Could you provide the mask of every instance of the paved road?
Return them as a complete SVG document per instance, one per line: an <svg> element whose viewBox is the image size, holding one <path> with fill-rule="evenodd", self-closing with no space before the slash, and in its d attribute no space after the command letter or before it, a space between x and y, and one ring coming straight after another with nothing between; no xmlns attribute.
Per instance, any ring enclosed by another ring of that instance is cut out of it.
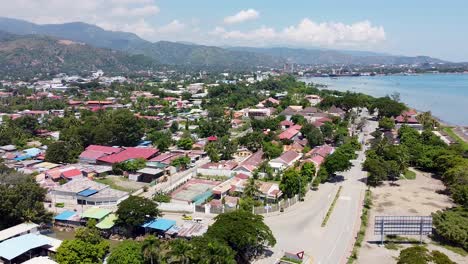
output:
<svg viewBox="0 0 468 264"><path fill-rule="evenodd" d="M357 160L352 161L353 167L348 171L341 174L344 178L342 182L321 184L319 190L308 192L305 201L294 206L288 211L278 216L265 217L265 221L271 228L277 240L277 245L272 249L273 253L269 258L257 261L256 263L267 264L273 263L282 256L282 252L286 251L295 253L303 250L313 258L313 263L345 263L351 249L359 226L359 219L366 186L363 180L367 174L362 171L361 164L365 156L364 149L358 153ZM343 186L340 197L325 228L321 226L322 221L339 187ZM359 134L360 140L367 139L364 135L374 131L377 125L376 121L369 121L364 128L364 132Z"/></svg>

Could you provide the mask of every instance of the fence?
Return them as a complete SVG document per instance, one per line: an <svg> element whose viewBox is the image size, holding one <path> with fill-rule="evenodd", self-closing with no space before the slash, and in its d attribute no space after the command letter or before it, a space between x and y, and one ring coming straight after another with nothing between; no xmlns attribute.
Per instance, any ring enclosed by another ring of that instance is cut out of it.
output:
<svg viewBox="0 0 468 264"><path fill-rule="evenodd" d="M282 207L284 209L291 207L299 201L299 196L295 195L294 197L282 200L277 203L267 204L263 206L253 207L253 214L266 214L280 211ZM195 208L195 212L204 212L214 214L220 214L234 211L239 208L234 207L224 206L226 205L213 207L207 205L203 206L198 204Z"/></svg>

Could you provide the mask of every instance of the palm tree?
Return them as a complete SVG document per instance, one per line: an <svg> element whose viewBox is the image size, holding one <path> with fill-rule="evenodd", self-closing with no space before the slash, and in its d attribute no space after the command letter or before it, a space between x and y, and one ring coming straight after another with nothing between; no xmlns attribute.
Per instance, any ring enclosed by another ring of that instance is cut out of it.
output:
<svg viewBox="0 0 468 264"><path fill-rule="evenodd" d="M221 263L232 264L236 263L234 259L234 254L232 250L228 247L223 245L218 242L214 241L207 243L206 251L207 255L201 262L201 263L206 264L217 264Z"/></svg>
<svg viewBox="0 0 468 264"><path fill-rule="evenodd" d="M193 257L192 251L193 249L192 245L187 241L186 240L178 239L174 239L176 240L172 240L169 244L169 248L167 253L168 257L167 259L167 263L176 264L187 264L192 263Z"/></svg>
<svg viewBox="0 0 468 264"><path fill-rule="evenodd" d="M159 239L152 235L150 235L143 241L142 246L142 252L145 259L145 261L149 259L151 264L160 263L162 262L160 260L162 256L162 243Z"/></svg>

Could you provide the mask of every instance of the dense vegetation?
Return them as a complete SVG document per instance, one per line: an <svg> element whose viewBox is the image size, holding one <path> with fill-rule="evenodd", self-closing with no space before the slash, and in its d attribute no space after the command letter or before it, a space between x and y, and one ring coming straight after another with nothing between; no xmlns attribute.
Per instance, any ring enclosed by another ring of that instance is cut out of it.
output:
<svg viewBox="0 0 468 264"><path fill-rule="evenodd" d="M46 195L46 190L39 186L35 181L34 177L11 171L0 164L0 218L0 229L6 228L25 222L31 221L37 223L50 223L53 215L45 210L44 203Z"/></svg>

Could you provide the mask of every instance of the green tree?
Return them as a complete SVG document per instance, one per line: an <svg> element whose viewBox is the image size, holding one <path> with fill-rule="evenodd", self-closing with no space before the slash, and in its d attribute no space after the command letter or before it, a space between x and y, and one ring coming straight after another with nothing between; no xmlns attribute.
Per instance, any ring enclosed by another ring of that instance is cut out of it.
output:
<svg viewBox="0 0 468 264"><path fill-rule="evenodd" d="M332 139L333 137L334 127L332 123L330 122L325 122L320 128L321 131L324 138L325 137L327 139Z"/></svg>
<svg viewBox="0 0 468 264"><path fill-rule="evenodd" d="M37 130L39 128L39 124L38 119L32 116L26 115L21 117L20 117L13 120L13 124L20 128L27 133L31 135L33 135L36 129Z"/></svg>
<svg viewBox="0 0 468 264"><path fill-rule="evenodd" d="M191 240L193 246L192 263L209 264L221 264L219 263L228 264L235 264L235 253L230 247L214 238L204 236L202 237L197 237Z"/></svg>
<svg viewBox="0 0 468 264"><path fill-rule="evenodd" d="M277 243L271 230L263 221L263 216L255 215L250 212L242 210L237 211L221 214L215 217L215 223L211 226L209 228L206 235L212 239L224 242L236 252L236 258L238 262L246 263L251 259L264 253L266 247L273 246Z"/></svg>
<svg viewBox="0 0 468 264"><path fill-rule="evenodd" d="M143 264L144 262L142 251L142 243L131 240L126 240L122 242L112 250L107 261L108 263L115 264Z"/></svg>
<svg viewBox="0 0 468 264"><path fill-rule="evenodd" d="M402 250L398 258L397 264L424 264L429 263L430 259L429 253L427 248L420 246L415 246L413 247L407 248Z"/></svg>
<svg viewBox="0 0 468 264"><path fill-rule="evenodd" d="M110 119L109 124L108 130L112 131L113 138L109 145L128 146L133 146L137 145L140 141L143 135L143 124L141 120L134 116L134 114L128 110L124 109L120 110L111 111L108 118Z"/></svg>
<svg viewBox="0 0 468 264"><path fill-rule="evenodd" d="M45 160L49 162L56 163L71 163L76 161L78 157L82 150L81 145L77 142L73 140L68 141L59 141L51 143L48 147L46 153Z"/></svg>
<svg viewBox="0 0 468 264"><path fill-rule="evenodd" d="M156 203L146 198L138 196L131 196L120 203L116 212L118 219L116 220L116 224L122 226L127 230L128 234L132 235L135 228L139 227L143 224L156 217L161 216Z"/></svg>
<svg viewBox="0 0 468 264"><path fill-rule="evenodd" d="M206 143L205 150L207 154L210 159L211 162L219 162L221 158L219 152L217 144L215 142L211 142L207 144Z"/></svg>
<svg viewBox="0 0 468 264"><path fill-rule="evenodd" d="M191 243L186 240L182 239L178 238L180 239L176 239L169 241L167 256L167 263L182 264L188 264L192 263L193 257L194 259L193 252L193 247Z"/></svg>
<svg viewBox="0 0 468 264"><path fill-rule="evenodd" d="M334 173L348 170L351 168L352 164L351 164L349 155L338 149L337 150L326 158L325 161L323 165L329 173L334 174Z"/></svg>
<svg viewBox="0 0 468 264"><path fill-rule="evenodd" d="M171 123L171 124L170 128L169 128L172 133L174 133L178 131L179 130L179 126L178 122L174 121Z"/></svg>
<svg viewBox="0 0 468 264"><path fill-rule="evenodd" d="M273 159L279 157L283 152L283 148L282 144L278 144L270 142L263 142L263 147L264 157L269 159Z"/></svg>
<svg viewBox="0 0 468 264"><path fill-rule="evenodd" d="M191 162L190 158L186 156L182 156L184 157L179 157L171 161L171 165L178 168L183 169L187 169L189 165Z"/></svg>
<svg viewBox="0 0 468 264"><path fill-rule="evenodd" d="M160 264L164 263L164 258L166 257L165 253L164 244L156 237L152 235L151 235L144 239L141 247L143 255L145 260L149 260L151 264Z"/></svg>
<svg viewBox="0 0 468 264"><path fill-rule="evenodd" d="M56 260L60 263L68 264L81 263L101 263L109 250L109 243L100 236L100 233L95 226L96 222L92 220L85 227L77 229L75 239L63 241L59 248L57 249Z"/></svg>
<svg viewBox="0 0 468 264"><path fill-rule="evenodd" d="M304 196L305 194L307 183L307 177L303 177L296 169L292 168L290 169L289 169L284 172L279 186L284 195L290 198L297 194Z"/></svg>
<svg viewBox="0 0 468 264"><path fill-rule="evenodd" d="M24 222L46 223L50 223L52 219L52 214L45 210L44 203L46 196L46 190L39 186L33 177L28 175L24 175L16 172L7 172L4 174L0 174L0 229L4 229Z"/></svg>
<svg viewBox="0 0 468 264"><path fill-rule="evenodd" d="M80 263L87 264L102 263L105 256L109 249L109 245L107 241L103 241L98 244L94 244L88 243L78 239L72 240L64 240L58 249L54 259L61 264L73 264Z"/></svg>
<svg viewBox="0 0 468 264"><path fill-rule="evenodd" d="M190 150L192 149L193 141L190 137L183 137L185 138L181 138L177 143L177 146L182 149L186 150Z"/></svg>
<svg viewBox="0 0 468 264"><path fill-rule="evenodd" d="M300 172L301 176L305 178L306 178L310 183L315 175L316 171L314 163L310 162L305 162L302 167Z"/></svg>
<svg viewBox="0 0 468 264"><path fill-rule="evenodd" d="M432 214L434 227L435 227L436 235L437 238L441 239L447 243L462 247L466 250L468 250L468 209L461 207L457 207L455 208L447 209L443 211L438 211Z"/></svg>
<svg viewBox="0 0 468 264"><path fill-rule="evenodd" d="M395 123L393 119L394 118L384 117L378 123L380 129L386 130L390 130L394 128L395 127Z"/></svg>
<svg viewBox="0 0 468 264"><path fill-rule="evenodd" d="M172 144L172 136L169 132L165 131L153 131L147 135L147 139L151 141L161 152L163 152L167 151Z"/></svg>

